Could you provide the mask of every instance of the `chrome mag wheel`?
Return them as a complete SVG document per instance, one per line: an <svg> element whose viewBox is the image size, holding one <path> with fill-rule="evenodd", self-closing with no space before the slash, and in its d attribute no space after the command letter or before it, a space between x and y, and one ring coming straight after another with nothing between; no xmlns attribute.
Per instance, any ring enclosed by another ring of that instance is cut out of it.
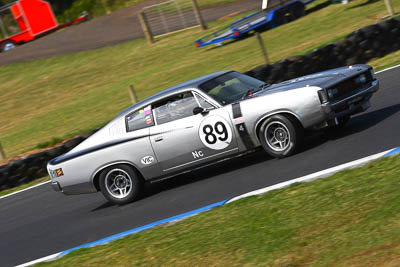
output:
<svg viewBox="0 0 400 267"><path fill-rule="evenodd" d="M125 171L121 169L112 169L106 174L105 181L105 186L109 194L115 198L120 199L122 199L128 196L132 190L133 183L132 180L131 176Z"/></svg>
<svg viewBox="0 0 400 267"><path fill-rule="evenodd" d="M279 121L272 121L266 126L266 130L264 132L265 141L272 150L279 152L286 150L289 147L290 143L290 133L286 125Z"/></svg>

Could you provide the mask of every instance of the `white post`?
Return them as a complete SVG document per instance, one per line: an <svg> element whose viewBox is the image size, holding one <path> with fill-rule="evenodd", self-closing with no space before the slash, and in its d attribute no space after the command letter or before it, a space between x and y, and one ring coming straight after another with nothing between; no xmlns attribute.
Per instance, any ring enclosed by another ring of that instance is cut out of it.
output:
<svg viewBox="0 0 400 267"><path fill-rule="evenodd" d="M385 3L390 16L393 16L394 14L393 6L392 5L391 0L385 0Z"/></svg>
<svg viewBox="0 0 400 267"><path fill-rule="evenodd" d="M263 0L262 4L262 8L263 10L267 9L268 4L268 0Z"/></svg>
<svg viewBox="0 0 400 267"><path fill-rule="evenodd" d="M0 144L0 161L2 161L6 159L6 157L3 149L1 143Z"/></svg>
<svg viewBox="0 0 400 267"><path fill-rule="evenodd" d="M266 49L263 41L261 36L259 32L256 31L255 34L257 38L260 48L261 51L263 55L264 59L266 65L269 65L269 62Z"/></svg>
<svg viewBox="0 0 400 267"><path fill-rule="evenodd" d="M135 90L134 91L134 87L135 86L131 85L129 87L129 93L131 100L132 104L135 104L137 102L137 98Z"/></svg>
<svg viewBox="0 0 400 267"><path fill-rule="evenodd" d="M206 30L207 28L207 27L203 19L198 5L197 0L192 0L192 2L194 9L195 15L197 20L200 25L202 30Z"/></svg>

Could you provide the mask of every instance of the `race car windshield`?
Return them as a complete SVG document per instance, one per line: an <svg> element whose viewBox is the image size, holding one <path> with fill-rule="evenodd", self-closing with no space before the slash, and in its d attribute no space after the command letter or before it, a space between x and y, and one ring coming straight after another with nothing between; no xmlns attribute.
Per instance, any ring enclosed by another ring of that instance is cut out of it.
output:
<svg viewBox="0 0 400 267"><path fill-rule="evenodd" d="M229 72L201 84L199 88L215 99L223 105L227 105L245 98L249 95L258 91L266 88L265 83L261 81L251 77L235 72Z"/></svg>

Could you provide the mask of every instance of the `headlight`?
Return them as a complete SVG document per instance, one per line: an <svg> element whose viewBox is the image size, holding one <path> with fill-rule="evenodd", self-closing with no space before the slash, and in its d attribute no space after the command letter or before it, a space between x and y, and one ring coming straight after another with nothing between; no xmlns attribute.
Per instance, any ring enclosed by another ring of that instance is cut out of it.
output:
<svg viewBox="0 0 400 267"><path fill-rule="evenodd" d="M335 94L339 93L338 92L338 89L334 88L332 89L328 89L327 91L329 98L333 98Z"/></svg>
<svg viewBox="0 0 400 267"><path fill-rule="evenodd" d="M362 84L366 83L367 79L366 75L364 74L359 75L356 79L356 83L361 84Z"/></svg>

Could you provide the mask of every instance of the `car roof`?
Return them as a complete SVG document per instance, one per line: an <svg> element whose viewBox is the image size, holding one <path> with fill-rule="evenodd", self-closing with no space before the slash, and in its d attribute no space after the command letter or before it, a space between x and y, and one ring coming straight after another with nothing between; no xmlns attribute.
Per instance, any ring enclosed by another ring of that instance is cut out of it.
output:
<svg viewBox="0 0 400 267"><path fill-rule="evenodd" d="M232 71L232 70L223 71L217 72L199 77L185 82L166 89L161 91L134 104L123 110L117 117L124 116L128 113L137 108L146 106L154 102L167 96L172 95L178 92L183 90L188 89L198 88L198 86L207 81Z"/></svg>

